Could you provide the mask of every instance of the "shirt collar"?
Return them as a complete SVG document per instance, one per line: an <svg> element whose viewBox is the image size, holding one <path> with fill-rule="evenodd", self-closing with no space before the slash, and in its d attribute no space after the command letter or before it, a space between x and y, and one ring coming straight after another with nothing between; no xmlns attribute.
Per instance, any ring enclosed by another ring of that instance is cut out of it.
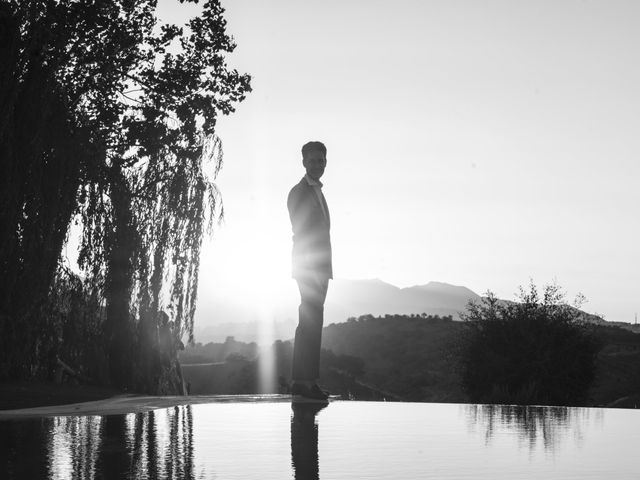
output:
<svg viewBox="0 0 640 480"><path fill-rule="evenodd" d="M311 186L318 186L322 189L323 185L318 179L317 181L313 179L307 174L306 173L304 177L310 187Z"/></svg>

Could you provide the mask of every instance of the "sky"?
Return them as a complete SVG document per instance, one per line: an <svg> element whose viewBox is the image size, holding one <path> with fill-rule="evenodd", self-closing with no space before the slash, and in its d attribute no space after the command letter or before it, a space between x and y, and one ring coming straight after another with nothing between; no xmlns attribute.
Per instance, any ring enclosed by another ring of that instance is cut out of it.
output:
<svg viewBox="0 0 640 480"><path fill-rule="evenodd" d="M334 276L349 279L379 279L403 287L437 281L465 286L480 294L490 290L505 299L514 299L519 285L558 283L571 299L580 292L588 298L583 310L604 316L605 320L633 322L640 309L640 256L638 252L640 187L640 3L635 1L477 1L273 0L223 0L228 31L238 44L228 65L251 74L253 90L233 115L218 119L217 130L224 147L224 165L217 179L224 201L225 219L203 247L199 298L230 296L252 302L255 297L297 292L290 274L291 229L286 208L286 195L304 173L299 148L310 139L324 141L328 150L323 189L331 212ZM180 23L196 9L173 0L160 0L160 18Z"/></svg>

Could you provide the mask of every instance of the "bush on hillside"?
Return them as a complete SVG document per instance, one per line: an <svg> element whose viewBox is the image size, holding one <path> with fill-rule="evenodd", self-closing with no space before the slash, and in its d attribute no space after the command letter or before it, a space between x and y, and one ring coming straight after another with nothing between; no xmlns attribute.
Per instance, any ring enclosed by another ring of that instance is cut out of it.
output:
<svg viewBox="0 0 640 480"><path fill-rule="evenodd" d="M472 402L485 403L557 405L579 405L585 402L596 372L596 358L603 345L596 337L591 326L582 321L582 312L577 308L566 303L563 294L557 285L544 286L542 299L533 283L527 293L521 287L519 302L506 302L498 300L490 291L481 303L470 303L462 317L468 327L467 334L461 353L461 367L462 385Z"/></svg>

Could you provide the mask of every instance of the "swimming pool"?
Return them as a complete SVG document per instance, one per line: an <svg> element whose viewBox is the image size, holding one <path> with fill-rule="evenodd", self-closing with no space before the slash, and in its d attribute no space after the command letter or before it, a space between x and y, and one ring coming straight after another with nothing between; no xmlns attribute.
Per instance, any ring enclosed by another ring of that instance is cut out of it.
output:
<svg viewBox="0 0 640 480"><path fill-rule="evenodd" d="M63 479L72 478L201 479L427 479L635 479L640 478L640 410L479 405L335 401L322 410L311 406L292 408L291 403L280 401L227 401L178 406L131 414L58 416L0 421L0 462L3 478L32 478Z"/></svg>

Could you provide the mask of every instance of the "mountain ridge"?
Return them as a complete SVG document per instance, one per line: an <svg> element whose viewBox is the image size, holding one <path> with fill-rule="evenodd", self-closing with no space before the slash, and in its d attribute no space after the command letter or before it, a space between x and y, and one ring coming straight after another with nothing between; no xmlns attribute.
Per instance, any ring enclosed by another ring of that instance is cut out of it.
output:
<svg viewBox="0 0 640 480"><path fill-rule="evenodd" d="M325 305L325 325L343 322L349 318L364 315L376 316L390 314L422 314L443 316L450 316L455 320L460 320L459 313L465 311L468 301L479 301L482 297L466 287L441 282L431 281L425 284L401 288L378 278L368 279L338 279L331 281ZM283 338L290 338L295 330L299 300L296 294L275 304L268 318L262 317L252 310L249 302L235 303L229 298L203 299L199 302L196 325L196 337L198 341L223 340L228 336L235 336L251 341L259 339L258 331L267 324L271 330L270 334Z"/></svg>
<svg viewBox="0 0 640 480"><path fill-rule="evenodd" d="M450 316L455 320L460 320L460 313L465 311L469 301L479 302L484 298L467 287L436 281L401 288L378 278L362 279L338 279L331 281L325 307L325 326L344 322L348 319L366 315L378 316L391 315L437 315L441 317ZM249 302L235 303L229 298L217 299L209 297L203 299L199 302L196 322L196 340L200 342L223 341L228 336L233 336L244 341L258 341L262 343L278 339L292 338L296 328L299 299L294 289L289 297L275 303L269 316L265 317L252 310L253 304ZM608 322L592 314L585 313L585 320L591 323L610 325L615 324L633 332L640 333L640 325L624 324L617 322Z"/></svg>

